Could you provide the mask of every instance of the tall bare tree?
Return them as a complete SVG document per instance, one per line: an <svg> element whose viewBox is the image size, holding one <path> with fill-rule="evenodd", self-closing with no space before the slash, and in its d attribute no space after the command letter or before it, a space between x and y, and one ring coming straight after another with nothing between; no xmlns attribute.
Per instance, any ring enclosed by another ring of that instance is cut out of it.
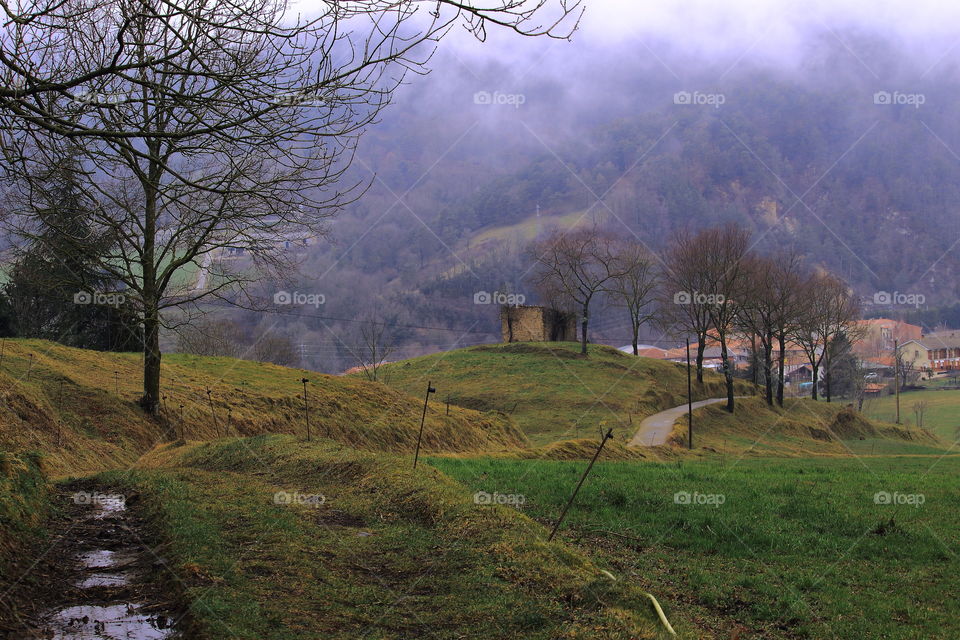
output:
<svg viewBox="0 0 960 640"><path fill-rule="evenodd" d="M526 35L569 35L569 19L578 2L506 0L488 6L445 0L430 3L384 0L322 4L318 15L304 20L293 17L285 0L242 0L226 3L209 0L45 0L2 5L9 19L0 33L0 70L6 83L0 90L0 130L8 177L16 179L13 196L16 230L27 240L36 237L36 207L45 187L31 176L70 157L79 158L82 196L94 228L112 239L112 248L98 266L126 287L127 297L139 311L144 331L144 409L155 413L160 399L160 331L171 309L189 307L213 295L237 304L257 277L289 272L288 256L276 250L278 241L320 233L327 218L361 191L342 181L358 136L386 104L407 70L422 71L435 42L458 22L482 40L491 24ZM229 250L245 250L255 268L233 269L218 259ZM191 264L204 274L202 288L177 287L178 275Z"/></svg>
<svg viewBox="0 0 960 640"><path fill-rule="evenodd" d="M714 298L706 296L710 286L705 269L705 257L695 236L688 231L681 231L674 236L663 255L663 271L660 288L660 304L662 329L667 333L675 334L681 332L694 335L696 342L696 378L698 383L703 383L703 364L708 332L711 326L710 306L714 303Z"/></svg>
<svg viewBox="0 0 960 640"><path fill-rule="evenodd" d="M740 331L747 335L755 336L755 340L759 340L762 357L758 359L764 371L765 399L768 405L773 405L774 399L773 349L775 338L776 320L779 310L774 279L773 259L763 256L750 256L744 262L744 283L739 297L737 325Z"/></svg>
<svg viewBox="0 0 960 640"><path fill-rule="evenodd" d="M619 278L624 277L626 266L619 259L619 241L617 237L594 228L585 228L566 232L555 232L542 241L532 243L527 250L536 262L532 277L535 286L546 300L557 301L561 307L574 307L580 315L581 333L581 354L587 355L588 334L591 305Z"/></svg>
<svg viewBox="0 0 960 640"><path fill-rule="evenodd" d="M798 323L803 309L803 301L800 297L804 275L804 266L801 254L791 249L776 255L772 259L770 285L772 289L771 294L775 309L772 319L773 335L777 341L778 351L776 396L777 404L782 407L784 403L785 375L788 342Z"/></svg>
<svg viewBox="0 0 960 640"><path fill-rule="evenodd" d="M843 281L829 274L823 273L814 273L807 278L800 287L799 296L803 303L802 310L792 334L793 340L802 348L812 367L813 380L812 399L818 400L819 373L821 366L826 366L825 377L826 389L829 397L829 369L828 365L834 341L841 335L845 335L851 343L859 339L855 324L860 315L859 303Z"/></svg>
<svg viewBox="0 0 960 640"><path fill-rule="evenodd" d="M739 313L740 299L746 292L748 266L746 262L750 245L750 232L742 227L730 224L702 231L694 237L694 244L700 248L705 281L707 285L707 308L711 323L711 329L720 345L727 396L726 410L732 413L735 408L733 366L729 357L729 341L736 331L736 323Z"/></svg>
<svg viewBox="0 0 960 640"><path fill-rule="evenodd" d="M653 257L646 248L636 243L624 241L618 249L616 255L618 277L614 278L608 288L614 305L626 309L630 317L633 354L638 356L638 339L640 328L654 317L654 296L658 282L655 262Z"/></svg>
<svg viewBox="0 0 960 640"><path fill-rule="evenodd" d="M355 348L352 351L365 377L371 381L378 381L379 373L382 366L394 351L393 337L389 328L389 323L378 318L371 316L361 322L359 328L359 333Z"/></svg>

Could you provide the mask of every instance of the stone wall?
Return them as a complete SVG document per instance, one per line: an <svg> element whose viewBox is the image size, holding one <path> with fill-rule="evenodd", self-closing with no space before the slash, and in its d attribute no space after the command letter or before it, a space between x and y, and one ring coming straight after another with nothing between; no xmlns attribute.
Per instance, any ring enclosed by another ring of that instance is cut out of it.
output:
<svg viewBox="0 0 960 640"><path fill-rule="evenodd" d="M576 319L574 315L539 306L504 306L500 310L502 342L549 341L576 341Z"/></svg>

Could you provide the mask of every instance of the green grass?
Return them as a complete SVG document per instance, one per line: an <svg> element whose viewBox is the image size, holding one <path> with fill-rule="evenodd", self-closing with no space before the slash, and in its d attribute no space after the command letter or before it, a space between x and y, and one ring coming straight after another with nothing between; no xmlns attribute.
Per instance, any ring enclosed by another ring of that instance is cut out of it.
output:
<svg viewBox="0 0 960 640"><path fill-rule="evenodd" d="M535 445L545 445L559 440L594 436L601 428L613 428L616 439L629 440L642 418L664 409L679 405L686 399L686 370L682 365L648 358L638 358L601 345L589 345L589 358L579 357L579 345L572 343L515 343L480 346L410 359L384 366L381 372L385 383L411 395L423 394L428 380L437 388L436 399L442 402L449 398L452 404L485 411L495 410L509 414ZM722 377L708 372L703 385L697 385L693 393L697 399L716 397L724 393ZM750 385L738 380L737 393L751 393Z"/></svg>
<svg viewBox="0 0 960 640"><path fill-rule="evenodd" d="M126 485L137 488L168 546L165 552L184 589L194 627L191 637L284 640L298 638L656 638L658 626L649 603L635 586L613 582L582 555L561 544L544 542L546 530L507 507L476 505L468 491L425 464L413 473L406 458L358 452L328 441L306 445L288 436L266 436L183 447L167 447L152 453L134 473L104 473L99 480L109 486ZM276 504L273 497L278 491L325 496L321 506Z"/></svg>
<svg viewBox="0 0 960 640"><path fill-rule="evenodd" d="M923 419L924 429L930 429L947 442L955 442L960 436L960 390L932 390L908 391L901 393L900 399L901 415L901 422L906 425L916 426L917 420L913 405L918 402L926 403ZM893 422L896 417L896 398L892 395L867 399L864 405L864 414L872 418Z"/></svg>
<svg viewBox="0 0 960 640"><path fill-rule="evenodd" d="M960 636L960 606L953 595L960 591L960 478L957 457L930 456L850 459L718 459L703 462L661 463L598 462L569 513L561 536L580 544L615 573L659 596L673 622L696 625L699 637L728 638L741 626L745 637L784 638L943 638ZM476 490L525 495L524 513L548 523L557 517L586 464L569 462L434 458L430 463ZM925 497L922 506L875 504L874 495L880 491ZM675 503L676 492L724 497L721 505Z"/></svg>

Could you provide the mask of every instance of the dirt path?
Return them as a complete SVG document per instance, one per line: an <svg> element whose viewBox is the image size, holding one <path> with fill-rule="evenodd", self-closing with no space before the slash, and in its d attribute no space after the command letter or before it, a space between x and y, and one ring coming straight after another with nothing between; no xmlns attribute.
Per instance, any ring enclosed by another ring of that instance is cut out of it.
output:
<svg viewBox="0 0 960 640"><path fill-rule="evenodd" d="M175 605L169 599L171 594L158 584L157 571L162 561L146 543L145 524L135 508L127 508L138 498L100 487L62 491L59 499L67 505L63 517L55 519L51 539L38 550L42 554L30 564L24 576L5 598L5 614L12 614L13 621L8 621L0 637L54 640L170 640L181 637L173 628Z"/></svg>
<svg viewBox="0 0 960 640"><path fill-rule="evenodd" d="M627 446L656 446L665 444L676 421L687 414L688 408L687 403L679 406L657 413L646 418L642 421L638 430ZM727 397L709 399L695 402L691 405L694 409L726 401Z"/></svg>

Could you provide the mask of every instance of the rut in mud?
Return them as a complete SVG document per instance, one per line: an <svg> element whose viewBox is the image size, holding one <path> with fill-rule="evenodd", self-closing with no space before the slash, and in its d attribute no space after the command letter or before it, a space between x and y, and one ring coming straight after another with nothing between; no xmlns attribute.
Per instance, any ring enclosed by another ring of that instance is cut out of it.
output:
<svg viewBox="0 0 960 640"><path fill-rule="evenodd" d="M146 525L135 506L139 496L99 487L63 490L59 498L66 505L64 517L55 519L50 540L38 550L41 555L28 566L28 572L4 599L14 620L6 623L4 638L34 638L48 640L171 640L184 637L176 630L182 626L169 590L161 585L164 561L158 550L147 544Z"/></svg>

